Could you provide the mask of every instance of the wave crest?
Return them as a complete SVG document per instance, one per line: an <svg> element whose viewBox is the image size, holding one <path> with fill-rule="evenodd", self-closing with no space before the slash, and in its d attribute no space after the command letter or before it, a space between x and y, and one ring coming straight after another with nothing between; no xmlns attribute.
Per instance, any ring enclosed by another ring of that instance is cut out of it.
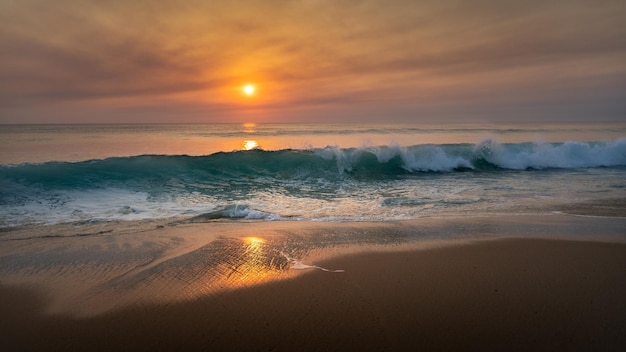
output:
<svg viewBox="0 0 626 352"><path fill-rule="evenodd" d="M227 206L196 216L188 220L188 222L200 222L223 219L237 219L260 220L279 220L282 218L277 215L257 210L245 204L232 204Z"/></svg>
<svg viewBox="0 0 626 352"><path fill-rule="evenodd" d="M7 165L0 167L0 182L14 182L18 184L67 189L104 188L121 184L134 187L141 191L148 191L156 186L162 187L183 186L201 190L225 188L230 183L276 180L281 181L309 179L324 179L332 181L347 177L354 177L361 180L371 178L375 179L427 172L482 171L495 171L499 169L520 170L559 168L563 169L578 168L626 166L626 137L615 141L599 142L533 143L501 144L493 140L485 140L477 144L416 145L408 147L388 146L353 148L326 147L322 149L266 151L260 150L225 152L199 157L151 155L113 158L74 163L66 162L51 162L39 164Z"/></svg>
<svg viewBox="0 0 626 352"><path fill-rule="evenodd" d="M266 151L261 150L241 151L192 157L184 156L145 155L78 162L57 162L0 166L0 227L21 225L29 223L119 219L134 220L163 217L198 216L195 221L218 219L247 219L272 220L305 218L344 219L370 215L384 207L388 218L402 218L424 209L482 202L482 183L477 194L461 186L465 179L499 179L519 176L502 170L526 170L530 173L543 169L618 167L615 171L620 177L626 162L626 139L601 142L530 143L502 144L490 139L476 144L455 144L400 146L370 146L359 148L326 147L317 149ZM456 172L473 173L462 177L448 176ZM608 191L624 186L617 181ZM405 186L396 180L410 180Z"/></svg>
<svg viewBox="0 0 626 352"><path fill-rule="evenodd" d="M502 145L490 140L483 141L477 147L478 155L486 161L503 169L512 169L516 170L558 168L565 169L572 168L626 166L626 137L615 141L591 143L573 142L573 141L555 144L547 143L527 143Z"/></svg>

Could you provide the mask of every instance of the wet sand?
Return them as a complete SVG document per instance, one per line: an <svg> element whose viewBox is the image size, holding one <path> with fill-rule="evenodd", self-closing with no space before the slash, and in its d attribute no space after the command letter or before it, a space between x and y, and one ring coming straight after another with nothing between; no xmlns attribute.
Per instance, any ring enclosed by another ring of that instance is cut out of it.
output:
<svg viewBox="0 0 626 352"><path fill-rule="evenodd" d="M234 290L227 290L185 301L135 305L88 317L45 313L49 298L34 289L2 284L0 288L0 330L3 336L0 346L5 350L113 350L144 351L164 350L271 351L494 350L585 350L620 351L626 349L626 245L618 243L517 238L512 239L479 240L468 243L428 249L358 253L336 257L316 264L328 268L346 270L340 274L311 270L292 278Z"/></svg>

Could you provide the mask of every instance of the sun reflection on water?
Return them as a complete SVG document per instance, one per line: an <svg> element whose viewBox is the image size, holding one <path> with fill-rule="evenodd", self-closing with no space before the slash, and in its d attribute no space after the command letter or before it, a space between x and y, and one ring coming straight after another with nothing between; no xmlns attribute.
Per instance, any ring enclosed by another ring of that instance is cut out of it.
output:
<svg viewBox="0 0 626 352"><path fill-rule="evenodd" d="M243 125L245 134L246 133L256 133L256 126L258 126L254 123L244 123Z"/></svg>
<svg viewBox="0 0 626 352"><path fill-rule="evenodd" d="M181 259L181 270L164 270L164 274L167 278L165 282L178 281L187 282L182 295L188 298L194 298L215 292L219 290L246 287L287 278L297 274L289 270L291 263L274 241L257 236L249 236L244 238L223 237L213 241L209 244L189 254L189 258ZM181 292L176 290L175 295L180 296ZM171 274L175 278L169 278Z"/></svg>
<svg viewBox="0 0 626 352"><path fill-rule="evenodd" d="M254 236L250 236L242 239L244 244L248 247L248 250L252 250L256 252L262 250L263 245L267 242L262 238Z"/></svg>
<svg viewBox="0 0 626 352"><path fill-rule="evenodd" d="M235 260L231 268L231 272L227 276L229 280L233 280L240 284L247 285L262 282L268 277L284 271L288 269L288 260L278 252L270 247L266 245L266 240L262 238L254 236L242 238L240 252L237 260Z"/></svg>
<svg viewBox="0 0 626 352"><path fill-rule="evenodd" d="M257 141L253 140L244 140L243 145L243 150L249 150L258 149L259 147Z"/></svg>

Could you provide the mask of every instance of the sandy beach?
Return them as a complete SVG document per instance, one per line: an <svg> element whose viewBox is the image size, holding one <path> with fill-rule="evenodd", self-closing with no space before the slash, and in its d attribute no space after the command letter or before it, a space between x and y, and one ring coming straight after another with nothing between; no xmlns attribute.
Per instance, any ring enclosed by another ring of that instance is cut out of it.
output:
<svg viewBox="0 0 626 352"><path fill-rule="evenodd" d="M582 1L380 1L95 1L26 1L0 1L0 334L0 352L43 351L289 351L626 351L626 4L626 0Z"/></svg>
<svg viewBox="0 0 626 352"><path fill-rule="evenodd" d="M275 275L249 286L219 290L184 299L136 303L85 316L61 312L49 313L55 295L34 284L8 284L5 276L0 287L0 329L3 333L3 350L234 350L284 351L289 350L335 351L352 350L623 350L626 346L626 243L533 238L503 238L506 233L499 237L449 242L444 245L417 246L412 242L391 245L345 246L343 252L315 262L316 266L344 271L331 273L313 268L305 270L274 269ZM616 235L623 220L570 217L522 217L518 222L552 231L557 227L569 231L572 225L586 231L584 224L597 229L597 234ZM191 224L170 229L190 233L208 226L229 227L223 224ZM266 231L273 226L284 232L293 225L264 223L256 228ZM491 219L509 230L516 228L514 219ZM335 226L338 230L366 226L362 224L321 224L316 227ZM160 296L155 286L139 286L145 296ZM172 280L167 283L184 295L180 282ZM479 221L458 221L458 226ZM252 224L237 224L237 230ZM573 223L570 227L563 225L568 220Z"/></svg>

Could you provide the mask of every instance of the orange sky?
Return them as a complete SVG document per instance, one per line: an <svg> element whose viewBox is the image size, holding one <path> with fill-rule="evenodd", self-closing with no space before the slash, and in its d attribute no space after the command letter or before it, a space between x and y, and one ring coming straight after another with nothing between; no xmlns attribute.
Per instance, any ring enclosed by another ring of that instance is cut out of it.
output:
<svg viewBox="0 0 626 352"><path fill-rule="evenodd" d="M293 0L223 1L140 1L0 0L0 123L107 122L237 122L336 121L543 120L626 120L626 3L622 1L448 1L389 1ZM256 86L255 95L247 97L240 88L249 82Z"/></svg>

